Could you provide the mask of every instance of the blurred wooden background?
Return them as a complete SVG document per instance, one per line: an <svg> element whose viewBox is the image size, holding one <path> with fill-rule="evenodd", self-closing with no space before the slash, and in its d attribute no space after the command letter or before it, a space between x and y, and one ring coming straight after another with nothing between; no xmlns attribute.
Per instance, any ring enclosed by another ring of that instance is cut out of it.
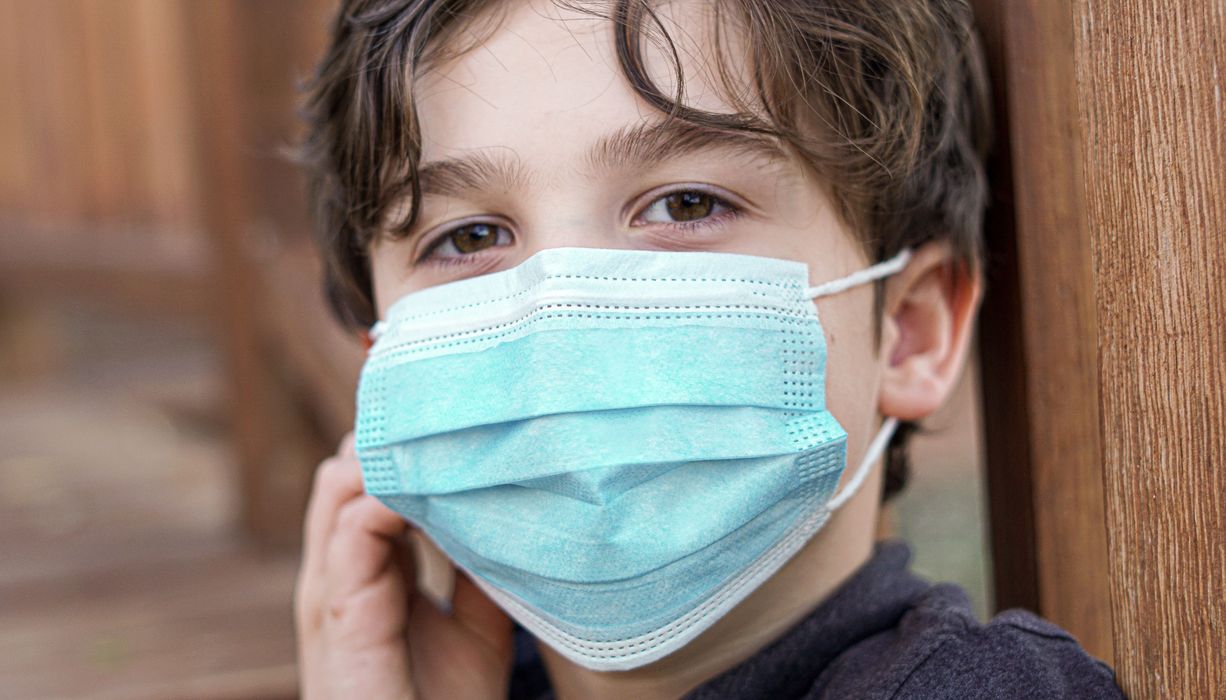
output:
<svg viewBox="0 0 1226 700"><path fill-rule="evenodd" d="M293 543L306 482L300 466L330 452L351 421L352 386L362 354L357 344L340 334L322 307L301 178L285 154L297 136L295 87L321 51L332 3L325 0L233 2L47 0L38 2L0 1L0 96L0 105L0 294L24 297L86 296L159 314L196 316L211 322L229 367L231 415L244 469L244 524L267 542Z"/></svg>
<svg viewBox="0 0 1226 700"><path fill-rule="evenodd" d="M302 511L313 469L352 424L352 393L363 351L341 332L323 309L301 177L284 153L297 139L296 90L322 49L334 3L329 0L123 0L0 0L0 354L0 552L0 698L283 698L297 696L290 605Z"/></svg>

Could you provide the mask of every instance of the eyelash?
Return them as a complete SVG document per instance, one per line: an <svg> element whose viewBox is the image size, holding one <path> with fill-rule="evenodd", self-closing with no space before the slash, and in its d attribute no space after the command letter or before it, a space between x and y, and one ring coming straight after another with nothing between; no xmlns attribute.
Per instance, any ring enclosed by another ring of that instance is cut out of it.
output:
<svg viewBox="0 0 1226 700"><path fill-rule="evenodd" d="M723 225L742 214L742 208L722 197L704 188L690 186L661 191L644 205L632 221L630 225L642 228L654 225L667 227L672 230L687 233ZM636 224L649 209L658 202L670 196L684 193L698 193L711 197L720 212L695 221L674 222L666 224L655 222ZM423 245L423 250L416 258L414 264L427 264L443 267L459 265L468 265L483 258L491 249L486 249L472 253L449 257L440 257L433 255L438 248L445 244L451 235L464 227L483 224L504 228L501 224L480 220L461 222L448 228ZM506 247L496 245L492 248Z"/></svg>

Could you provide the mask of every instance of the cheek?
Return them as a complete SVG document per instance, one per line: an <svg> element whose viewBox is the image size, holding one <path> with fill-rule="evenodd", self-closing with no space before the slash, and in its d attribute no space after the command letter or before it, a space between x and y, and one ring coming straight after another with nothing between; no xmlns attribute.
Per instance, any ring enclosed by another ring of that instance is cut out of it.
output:
<svg viewBox="0 0 1226 700"><path fill-rule="evenodd" d="M855 465L875 430L875 420L881 368L873 342L872 311L872 289L867 287L845 293L819 302L819 314L827 341L826 396L828 409L848 433L848 464Z"/></svg>
<svg viewBox="0 0 1226 700"><path fill-rule="evenodd" d="M385 318L387 310L398 298L411 291L408 286L405 273L408 263L407 246L398 241L384 243L370 253L370 264L375 307L379 318Z"/></svg>

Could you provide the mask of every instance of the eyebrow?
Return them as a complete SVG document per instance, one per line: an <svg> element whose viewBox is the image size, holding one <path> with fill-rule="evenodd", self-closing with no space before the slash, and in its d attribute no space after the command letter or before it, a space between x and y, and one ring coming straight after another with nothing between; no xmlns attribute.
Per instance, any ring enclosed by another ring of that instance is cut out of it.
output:
<svg viewBox="0 0 1226 700"><path fill-rule="evenodd" d="M786 153L773 137L762 134L705 127L674 119L627 126L603 136L589 149L583 161L590 171L604 172L642 168L670 159L710 149L718 149L772 161L787 160ZM418 168L418 180L423 194L458 197L480 191L503 191L524 187L532 182L521 160L511 150L494 155L478 151L466 155L432 161Z"/></svg>

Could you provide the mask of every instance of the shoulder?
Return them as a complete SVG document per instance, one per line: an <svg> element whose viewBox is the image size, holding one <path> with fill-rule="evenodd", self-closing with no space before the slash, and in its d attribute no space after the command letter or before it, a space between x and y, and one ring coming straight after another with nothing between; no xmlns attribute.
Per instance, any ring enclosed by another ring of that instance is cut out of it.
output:
<svg viewBox="0 0 1226 700"><path fill-rule="evenodd" d="M865 640L838 664L851 673L843 678L830 678L827 696L840 697L837 687L852 688L841 681L870 680L857 695L884 698L1123 698L1110 667L1088 655L1068 632L1022 609L1005 611L986 623L978 622L960 588L945 584L932 587L899 621L896 628L875 639Z"/></svg>
<svg viewBox="0 0 1226 700"><path fill-rule="evenodd" d="M914 627L916 632L927 629L926 643L914 659L915 665L900 682L892 697L901 698L1119 698L1123 697L1108 666L1090 656L1069 633L1027 611L1011 610L1001 613L985 624L975 619L968 606L951 605L946 596L934 595L912 611L912 618L902 624Z"/></svg>

